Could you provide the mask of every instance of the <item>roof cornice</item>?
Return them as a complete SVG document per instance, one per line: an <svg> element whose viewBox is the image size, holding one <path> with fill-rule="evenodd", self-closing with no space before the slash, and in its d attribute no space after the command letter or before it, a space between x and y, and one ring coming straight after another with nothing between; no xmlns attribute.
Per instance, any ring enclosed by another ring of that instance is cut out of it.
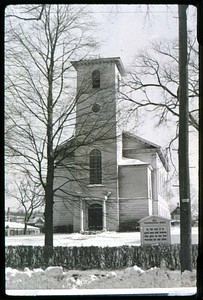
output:
<svg viewBox="0 0 203 300"><path fill-rule="evenodd" d="M89 65L94 64L111 63L115 63L121 75L124 76L125 74L125 69L123 64L120 58L121 57L111 57L109 58L100 58L84 60L75 61L71 61L71 63L76 70L79 65Z"/></svg>
<svg viewBox="0 0 203 300"><path fill-rule="evenodd" d="M125 136L131 138L132 138L142 144L146 144L154 148L142 149L137 150L144 153L151 150L152 153L154 149L158 154L161 161L167 172L169 171L168 161L167 161L166 157L165 157L162 149L161 146L158 145L144 139L134 134L129 132L123 131L122 133L123 137ZM123 149L126 151L132 151L134 150L132 149ZM134 151L135 152L136 152L136 148Z"/></svg>

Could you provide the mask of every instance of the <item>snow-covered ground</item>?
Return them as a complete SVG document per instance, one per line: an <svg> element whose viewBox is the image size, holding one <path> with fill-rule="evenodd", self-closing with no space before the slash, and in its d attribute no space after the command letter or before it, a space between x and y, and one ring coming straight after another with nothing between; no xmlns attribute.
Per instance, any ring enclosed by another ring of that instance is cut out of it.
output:
<svg viewBox="0 0 203 300"><path fill-rule="evenodd" d="M191 272L186 271L181 274L180 271L171 271L166 269L154 268L147 270L143 270L136 266L120 270L113 271L95 270L82 271L76 270L65 270L61 267L49 267L45 270L39 269L35 269L31 270L26 267L23 271L15 270L17 269L6 268L6 294L11 295L44 295L48 294L54 295L67 294L89 294L92 289L95 291L90 293L100 294L105 292L106 294L115 293L117 288L117 294L125 290L125 294L132 293L163 293L162 288L165 288L164 293L175 294L196 294L196 271Z"/></svg>
<svg viewBox="0 0 203 300"><path fill-rule="evenodd" d="M89 235L77 233L67 234L54 234L54 246L99 246L103 247L108 246L114 246L129 245L140 246L140 232L106 232L102 232L94 235ZM5 241L5 246L13 245L13 246L17 245L21 245L44 246L44 234L31 235L19 236L6 236ZM171 228L171 242L172 244L176 243L180 243L180 228L176 227ZM192 230L192 243L197 245L198 241L198 227L193 227Z"/></svg>

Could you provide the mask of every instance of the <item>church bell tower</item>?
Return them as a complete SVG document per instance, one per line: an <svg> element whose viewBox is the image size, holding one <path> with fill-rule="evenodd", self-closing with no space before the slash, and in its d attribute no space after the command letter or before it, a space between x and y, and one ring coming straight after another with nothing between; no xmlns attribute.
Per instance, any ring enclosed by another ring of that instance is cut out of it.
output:
<svg viewBox="0 0 203 300"><path fill-rule="evenodd" d="M79 161L83 173L80 174L80 182L83 182L83 187L81 193L84 197L84 203L82 203L84 220L82 220L82 227L90 229L94 227L94 223L91 216L96 215L95 210L99 211L99 205L101 205L102 217L100 228L110 230L118 230L119 218L118 189L117 143L117 93L119 88L120 76L124 76L124 68L120 58L115 57L111 58L104 58L76 61L71 62L77 73L76 119L75 134L76 141L80 146L77 152L77 161Z"/></svg>
<svg viewBox="0 0 203 300"><path fill-rule="evenodd" d="M81 137L86 138L88 134L89 138L100 140L100 138L105 139L115 138L116 134L116 125L117 115L116 117L117 92L119 88L120 76L124 75L124 68L120 59L120 58L103 58L98 59L78 61L71 62L77 71L77 89L76 112L76 134L77 138L81 139Z"/></svg>

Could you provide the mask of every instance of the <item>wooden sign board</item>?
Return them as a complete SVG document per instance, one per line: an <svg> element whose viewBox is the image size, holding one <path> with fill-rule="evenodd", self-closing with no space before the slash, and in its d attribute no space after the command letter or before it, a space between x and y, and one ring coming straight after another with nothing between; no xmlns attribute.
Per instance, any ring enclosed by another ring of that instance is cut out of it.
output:
<svg viewBox="0 0 203 300"><path fill-rule="evenodd" d="M170 244L171 242L170 221L170 219L165 218L158 216L149 216L145 218L144 218L139 221L140 225L141 242L142 246L144 244L156 244L163 243Z"/></svg>

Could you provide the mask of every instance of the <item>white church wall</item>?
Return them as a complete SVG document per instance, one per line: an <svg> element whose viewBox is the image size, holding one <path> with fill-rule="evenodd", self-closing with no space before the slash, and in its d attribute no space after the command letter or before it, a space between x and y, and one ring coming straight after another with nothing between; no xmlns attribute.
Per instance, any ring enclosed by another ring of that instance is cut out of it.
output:
<svg viewBox="0 0 203 300"><path fill-rule="evenodd" d="M159 215L170 219L171 216L169 210L167 201L163 198L162 198L160 194L158 196L158 203Z"/></svg>
<svg viewBox="0 0 203 300"><path fill-rule="evenodd" d="M72 205L74 198L75 190L76 192L75 186L76 184L74 171L73 166L73 164L71 168L70 159L67 158L62 162L68 167L66 168L63 166L58 167L55 171L54 185L54 189L57 189L54 195L53 218L53 224L54 228L55 228L59 226L69 226L69 227L73 226L73 212Z"/></svg>
<svg viewBox="0 0 203 300"><path fill-rule="evenodd" d="M148 183L149 185L148 176L148 166L119 166L119 190L120 212L120 220L119 218L120 223L136 220L140 220L140 219L149 215L152 211L152 204L149 198L148 190L149 192Z"/></svg>
<svg viewBox="0 0 203 300"><path fill-rule="evenodd" d="M60 199L61 200L55 201L54 206L54 210L53 214L54 216L53 221L53 225L55 229L57 226L72 226L73 224L73 214L72 205L71 201L64 200Z"/></svg>
<svg viewBox="0 0 203 300"><path fill-rule="evenodd" d="M137 221L149 215L150 215L149 210L149 199L147 198L137 198L139 199L133 198L135 199L120 199L120 216L119 220L120 224L122 224L126 222Z"/></svg>
<svg viewBox="0 0 203 300"><path fill-rule="evenodd" d="M119 229L119 216L118 203L118 199L113 197L111 197L107 200L106 204L107 216L106 214L107 222L107 230L114 231L118 231Z"/></svg>
<svg viewBox="0 0 203 300"><path fill-rule="evenodd" d="M148 198L148 173L147 175L148 170L146 169L148 169L147 165L122 165L124 166L119 166L119 196L121 199L124 198L136 198L141 197Z"/></svg>

